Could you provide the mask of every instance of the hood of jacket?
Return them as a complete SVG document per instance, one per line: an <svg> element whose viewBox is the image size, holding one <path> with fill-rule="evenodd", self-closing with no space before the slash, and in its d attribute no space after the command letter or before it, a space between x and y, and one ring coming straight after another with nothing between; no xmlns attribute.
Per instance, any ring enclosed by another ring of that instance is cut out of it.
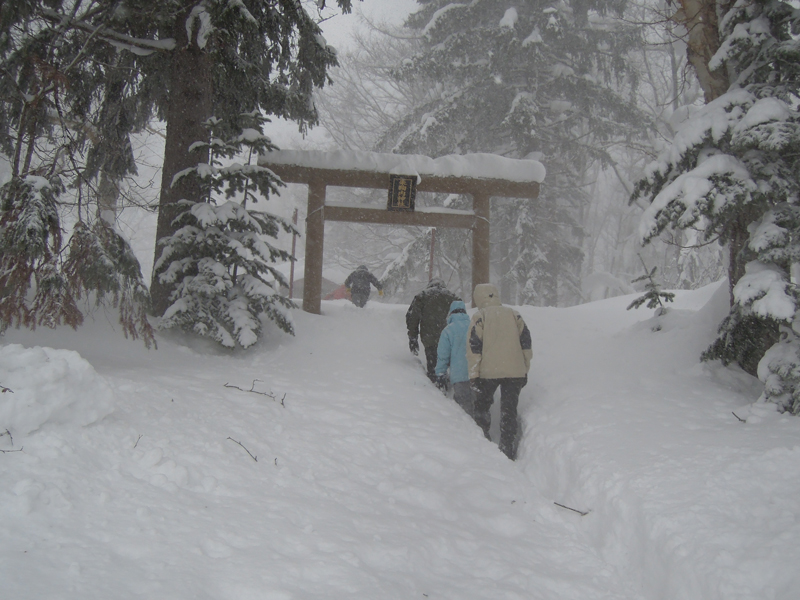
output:
<svg viewBox="0 0 800 600"><path fill-rule="evenodd" d="M430 280L426 287L427 288L443 288L445 287L445 283L441 278L435 277Z"/></svg>
<svg viewBox="0 0 800 600"><path fill-rule="evenodd" d="M464 320L469 321L470 317L466 313L466 308L464 302L460 300L456 300L451 303L447 320L447 324L460 320Z"/></svg>
<svg viewBox="0 0 800 600"><path fill-rule="evenodd" d="M475 288L473 295L473 300L477 308L482 309L491 306L499 306L502 304L499 297L499 293L496 287L492 284L478 284Z"/></svg>

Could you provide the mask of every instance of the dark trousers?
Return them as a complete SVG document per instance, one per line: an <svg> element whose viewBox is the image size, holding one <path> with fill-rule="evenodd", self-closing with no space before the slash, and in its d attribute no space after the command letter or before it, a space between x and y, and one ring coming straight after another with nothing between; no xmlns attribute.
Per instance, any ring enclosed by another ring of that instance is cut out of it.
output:
<svg viewBox="0 0 800 600"><path fill-rule="evenodd" d="M351 292L351 301L358 307L363 308L366 304L369 298L370 294L369 292L364 293L362 292Z"/></svg>
<svg viewBox="0 0 800 600"><path fill-rule="evenodd" d="M493 403L493 397L496 390L500 386L501 393L500 440L499 447L511 460L515 460L518 441L518 429L517 408L520 391L527 383L527 377L513 378L489 379L482 378L474 379L471 383L475 391L474 418L476 422L482 429L488 440L491 422L490 409Z"/></svg>
<svg viewBox="0 0 800 600"><path fill-rule="evenodd" d="M454 399L468 415L473 416L474 408L474 393L468 381L460 382L453 383L454 395Z"/></svg>
<svg viewBox="0 0 800 600"><path fill-rule="evenodd" d="M438 357L438 348L437 344L433 344L429 345L424 345L423 344L426 358L426 364L427 372L428 376L432 381L435 380L435 368L437 363Z"/></svg>

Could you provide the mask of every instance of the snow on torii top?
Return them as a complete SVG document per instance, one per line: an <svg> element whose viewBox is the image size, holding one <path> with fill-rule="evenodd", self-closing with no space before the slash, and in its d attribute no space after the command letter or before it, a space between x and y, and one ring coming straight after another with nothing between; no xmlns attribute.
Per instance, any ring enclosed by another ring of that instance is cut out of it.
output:
<svg viewBox="0 0 800 600"><path fill-rule="evenodd" d="M512 159L493 154L481 153L462 155L447 155L435 159L422 155L406 155L348 150L318 151L277 150L261 156L259 160L260 165L276 164L345 171L361 171L392 174L417 175L418 183L426 176L445 177L462 177L476 179L496 179L522 183L543 182L546 173L545 168L539 161L527 159Z"/></svg>

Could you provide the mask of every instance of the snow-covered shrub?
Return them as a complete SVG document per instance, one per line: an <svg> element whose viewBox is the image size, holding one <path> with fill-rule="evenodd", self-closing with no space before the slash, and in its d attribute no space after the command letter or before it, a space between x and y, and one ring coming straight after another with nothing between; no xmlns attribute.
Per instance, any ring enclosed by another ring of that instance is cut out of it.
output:
<svg viewBox="0 0 800 600"><path fill-rule="evenodd" d="M65 191L59 177L26 176L13 178L0 189L0 332L10 325L30 327L68 325L76 328L82 324L84 316L76 303L80 298L93 295L97 304L109 304L117 307L124 334L136 338L141 337L148 348L154 342L153 331L145 315L149 302L149 295L143 282L139 264L128 244L113 227L98 218L91 226L79 219L69 239L64 245L58 197Z"/></svg>
<svg viewBox="0 0 800 600"><path fill-rule="evenodd" d="M175 233L159 241L164 248L154 268L161 281L176 286L160 325L163 329L176 327L213 339L226 347L248 347L256 342L261 332L260 315L265 315L286 332L293 333L291 321L285 310L295 305L278 293L278 285L286 285L283 276L271 265L291 259L289 253L268 243L265 238L276 238L280 228L289 233L296 232L290 223L274 215L248 208L247 203L269 198L282 183L269 169L250 163L260 154L275 148L261 130L266 119L257 113L241 114L237 124L238 134L224 141L213 134L222 128L219 120L211 119L207 124L212 133L210 142L192 145L210 150L210 164L200 164L177 175L176 181L184 177L196 178L204 195L200 200L185 199L180 202L182 210L174 222L178 227ZM244 153L248 156L246 163L229 162Z"/></svg>
<svg viewBox="0 0 800 600"><path fill-rule="evenodd" d="M728 316L723 320L718 330L718 336L712 344L701 356L702 360L719 360L726 365L734 362L748 372L757 374L762 380L760 362L765 355L763 349L773 345L785 343L787 337L791 337L791 329L783 328L782 341L776 338L776 333L781 325L791 325L797 309L798 289L788 279L788 273L774 263L755 260L747 264L745 274L735 286L733 292L735 301Z"/></svg>
<svg viewBox="0 0 800 600"><path fill-rule="evenodd" d="M119 311L119 319L124 335L133 339L141 337L146 347L155 346L154 331L147 318L147 310L150 304L149 293L144 283L140 265L128 243L117 230L101 219L97 219L91 227L80 220L75 226L70 241L67 256L62 269L79 296L93 292L95 303L113 306Z"/></svg>
<svg viewBox="0 0 800 600"><path fill-rule="evenodd" d="M758 366L758 375L765 385L762 399L774 402L783 411L789 411L795 415L800 414L800 338L794 330L786 327L781 327L781 339L765 353Z"/></svg>
<svg viewBox="0 0 800 600"><path fill-rule="evenodd" d="M38 325L56 326L65 323L75 328L83 322L83 316L77 307L74 294L60 268L60 255L62 248L62 234L57 201L64 188L59 177L48 178L37 176L13 178L2 187L0 198L0 331L13 324L34 328Z"/></svg>

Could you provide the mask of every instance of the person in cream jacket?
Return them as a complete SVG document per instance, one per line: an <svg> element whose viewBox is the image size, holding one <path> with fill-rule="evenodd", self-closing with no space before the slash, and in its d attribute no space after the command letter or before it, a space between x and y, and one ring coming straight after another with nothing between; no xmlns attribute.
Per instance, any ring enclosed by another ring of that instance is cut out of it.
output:
<svg viewBox="0 0 800 600"><path fill-rule="evenodd" d="M498 290L491 284L480 284L475 287L473 295L474 304L478 309L470 321L467 343L467 358L470 383L475 393L473 416L488 440L491 421L490 411L495 391L500 387L501 414L500 419L500 448L511 460L515 460L518 441L518 431L517 408L520 391L526 384L532 353L530 332L518 312L500 303Z"/></svg>

